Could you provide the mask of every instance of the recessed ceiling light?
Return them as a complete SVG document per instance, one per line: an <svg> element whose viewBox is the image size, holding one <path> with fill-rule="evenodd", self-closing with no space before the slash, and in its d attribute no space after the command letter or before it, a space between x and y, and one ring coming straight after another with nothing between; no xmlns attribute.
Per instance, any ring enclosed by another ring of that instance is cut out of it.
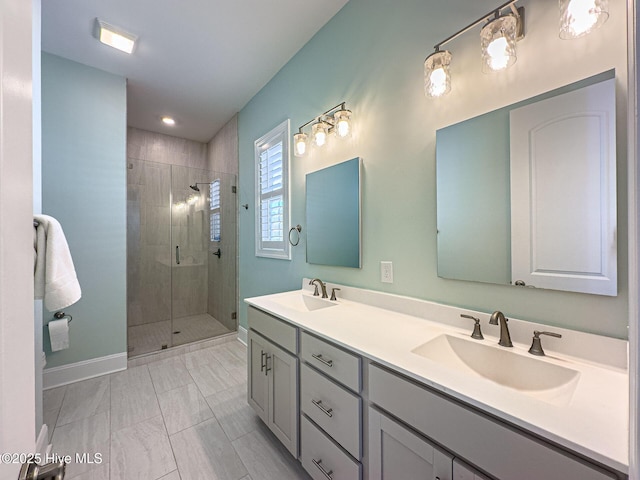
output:
<svg viewBox="0 0 640 480"><path fill-rule="evenodd" d="M137 36L127 32L120 28L114 26L96 18L96 37L103 43L126 53L131 54L134 48Z"/></svg>
<svg viewBox="0 0 640 480"><path fill-rule="evenodd" d="M175 125L175 121L172 117L166 116L162 116L164 117L161 117L162 122L167 125L173 126Z"/></svg>

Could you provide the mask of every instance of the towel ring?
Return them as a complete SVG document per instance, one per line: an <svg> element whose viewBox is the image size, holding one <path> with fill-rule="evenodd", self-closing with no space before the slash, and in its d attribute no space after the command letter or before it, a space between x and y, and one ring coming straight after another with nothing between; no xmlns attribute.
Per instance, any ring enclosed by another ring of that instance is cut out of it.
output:
<svg viewBox="0 0 640 480"><path fill-rule="evenodd" d="M290 228L289 233L289 241L292 246L296 246L299 244L300 238L300 233L302 230L302 226L298 224L297 226L293 227ZM293 231L297 231L297 238L294 244L291 238L291 234Z"/></svg>
<svg viewBox="0 0 640 480"><path fill-rule="evenodd" d="M72 320L72 316L70 315L68 315L63 312L56 312L54 315L55 318L58 319L68 318L68 322L69 324Z"/></svg>

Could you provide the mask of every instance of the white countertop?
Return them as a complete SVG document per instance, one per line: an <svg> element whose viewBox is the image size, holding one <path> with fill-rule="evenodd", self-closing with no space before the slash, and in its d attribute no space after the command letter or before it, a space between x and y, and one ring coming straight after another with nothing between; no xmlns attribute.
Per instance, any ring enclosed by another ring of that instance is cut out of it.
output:
<svg viewBox="0 0 640 480"><path fill-rule="evenodd" d="M626 354L624 341L556 328L546 328L563 334L564 338L560 340L543 337L543 344L547 355L538 360L574 369L580 374L575 391L569 401L562 405L553 404L483 378L470 376L446 367L412 352L417 347L444 333L468 339L474 322L457 320L461 312L481 317L485 344L501 349L497 344L498 327L487 326L486 314L414 299L405 299L410 306L405 311L421 311L417 316L380 307L386 303L390 306L403 304L403 297L340 286L345 297L363 299L371 293L377 306L341 298L334 307L310 311L286 307L282 299L292 295L312 295L308 289L245 299L247 303L418 381L437 390L623 473L628 473L628 371L621 363ZM510 352L531 357L527 352L531 342L518 342L519 339L530 338L533 329L546 329L542 325L510 319L509 324L514 345ZM560 352L565 340L568 349L588 348L590 354L604 358L613 358L613 362L598 362L591 358L580 358Z"/></svg>

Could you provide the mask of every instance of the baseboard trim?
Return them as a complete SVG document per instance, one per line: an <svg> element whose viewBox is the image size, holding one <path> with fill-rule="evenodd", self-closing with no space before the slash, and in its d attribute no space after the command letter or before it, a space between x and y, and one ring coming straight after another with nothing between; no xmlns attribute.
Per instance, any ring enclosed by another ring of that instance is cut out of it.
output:
<svg viewBox="0 0 640 480"><path fill-rule="evenodd" d="M62 366L44 369L43 374L43 389L45 390L87 379L124 370L127 368L127 352L110 355Z"/></svg>
<svg viewBox="0 0 640 480"><path fill-rule="evenodd" d="M49 445L48 436L49 438L48 430L48 426L44 423L41 428L40 432L37 438L35 452L39 454L44 457L47 451ZM47 463L46 461L42 463Z"/></svg>
<svg viewBox="0 0 640 480"><path fill-rule="evenodd" d="M246 346L247 344L247 340L248 334L247 329L241 326L238 326L238 340Z"/></svg>

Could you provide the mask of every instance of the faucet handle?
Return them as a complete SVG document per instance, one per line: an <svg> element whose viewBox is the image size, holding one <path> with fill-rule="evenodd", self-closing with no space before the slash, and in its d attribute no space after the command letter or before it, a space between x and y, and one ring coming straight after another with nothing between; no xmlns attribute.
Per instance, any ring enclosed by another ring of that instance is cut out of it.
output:
<svg viewBox="0 0 640 480"><path fill-rule="evenodd" d="M534 330L534 334L531 347L528 351L530 354L538 356L545 356L545 352L542 348L540 337L540 335L546 335L558 338L562 338L562 335L554 332L540 331Z"/></svg>
<svg viewBox="0 0 640 480"><path fill-rule="evenodd" d="M315 280L311 280L309 283L309 285L313 285L314 287L314 291L313 296L319 296L319 292L317 283L315 283Z"/></svg>
<svg viewBox="0 0 640 480"><path fill-rule="evenodd" d="M335 301L337 300L335 292L342 290L339 288L332 288L332 290L330 300Z"/></svg>
<svg viewBox="0 0 640 480"><path fill-rule="evenodd" d="M464 318L470 319L475 321L474 329L472 335L471 333L471 338L482 340L484 339L482 332L481 333L480 319L466 314L461 314L460 316Z"/></svg>

